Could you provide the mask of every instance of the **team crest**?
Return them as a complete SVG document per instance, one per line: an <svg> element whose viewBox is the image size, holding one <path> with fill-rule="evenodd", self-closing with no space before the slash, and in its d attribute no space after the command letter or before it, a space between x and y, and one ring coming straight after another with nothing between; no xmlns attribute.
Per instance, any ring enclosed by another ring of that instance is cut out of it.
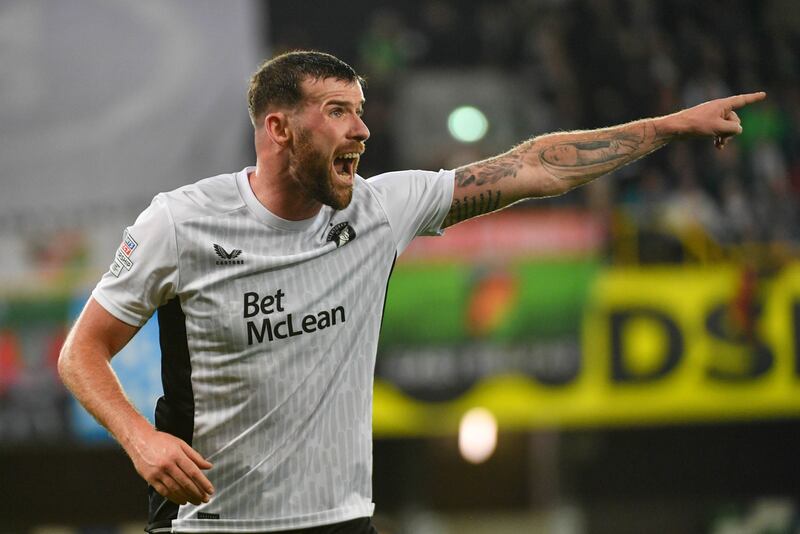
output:
<svg viewBox="0 0 800 534"><path fill-rule="evenodd" d="M352 226L347 222L343 222L333 226L333 227L328 234L326 241L329 242L333 241L337 247L341 247L356 237L356 233Z"/></svg>

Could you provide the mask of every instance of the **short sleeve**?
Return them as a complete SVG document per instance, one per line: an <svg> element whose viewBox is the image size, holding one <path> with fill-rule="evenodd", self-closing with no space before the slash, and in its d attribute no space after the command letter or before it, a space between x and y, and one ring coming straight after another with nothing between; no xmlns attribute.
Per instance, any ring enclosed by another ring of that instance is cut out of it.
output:
<svg viewBox="0 0 800 534"><path fill-rule="evenodd" d="M147 321L157 308L175 296L178 283L177 252L174 224L164 197L157 196L151 204L123 234L122 242L116 251L108 272L102 277L92 293L93 298L110 313L122 321L133 326L141 326Z"/></svg>
<svg viewBox="0 0 800 534"><path fill-rule="evenodd" d="M404 250L416 235L440 235L444 232L441 226L451 206L454 186L454 171L439 170L439 172L415 170L385 173L372 178L367 182L374 190L378 200L387 216L395 238L398 254Z"/></svg>

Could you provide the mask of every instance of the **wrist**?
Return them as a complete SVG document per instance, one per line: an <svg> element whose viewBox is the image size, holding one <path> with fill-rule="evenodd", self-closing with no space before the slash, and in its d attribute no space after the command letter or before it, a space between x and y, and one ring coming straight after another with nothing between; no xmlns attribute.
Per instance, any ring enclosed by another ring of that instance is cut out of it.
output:
<svg viewBox="0 0 800 534"><path fill-rule="evenodd" d="M151 435L157 431L146 419L140 416L127 424L125 424L121 432L116 437L124 449L128 451L132 448L136 450L140 448L142 443L149 441Z"/></svg>
<svg viewBox="0 0 800 534"><path fill-rule="evenodd" d="M668 140L688 135L689 129L688 125L682 118L680 113L675 113L668 115L653 119L655 128L660 137L668 139Z"/></svg>

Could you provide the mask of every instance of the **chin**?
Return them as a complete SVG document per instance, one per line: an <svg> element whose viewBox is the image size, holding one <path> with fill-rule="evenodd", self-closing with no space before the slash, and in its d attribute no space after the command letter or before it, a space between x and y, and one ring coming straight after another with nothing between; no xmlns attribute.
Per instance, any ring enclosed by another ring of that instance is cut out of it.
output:
<svg viewBox="0 0 800 534"><path fill-rule="evenodd" d="M342 210L348 207L352 200L355 176L352 177L352 183L345 185L337 175L332 175L327 185L320 193L323 198L318 198L319 201L337 210Z"/></svg>
<svg viewBox="0 0 800 534"><path fill-rule="evenodd" d="M342 210L348 207L352 200L352 188L341 194L333 194L328 200L328 202L323 202L336 210Z"/></svg>

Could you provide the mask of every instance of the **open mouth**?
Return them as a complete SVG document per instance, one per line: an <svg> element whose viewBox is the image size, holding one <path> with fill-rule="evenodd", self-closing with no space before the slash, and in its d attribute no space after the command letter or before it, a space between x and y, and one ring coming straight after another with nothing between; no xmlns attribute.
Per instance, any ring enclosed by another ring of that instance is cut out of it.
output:
<svg viewBox="0 0 800 534"><path fill-rule="evenodd" d="M333 165L336 174L350 182L354 175L360 155L357 151L349 153L342 154L334 158Z"/></svg>

